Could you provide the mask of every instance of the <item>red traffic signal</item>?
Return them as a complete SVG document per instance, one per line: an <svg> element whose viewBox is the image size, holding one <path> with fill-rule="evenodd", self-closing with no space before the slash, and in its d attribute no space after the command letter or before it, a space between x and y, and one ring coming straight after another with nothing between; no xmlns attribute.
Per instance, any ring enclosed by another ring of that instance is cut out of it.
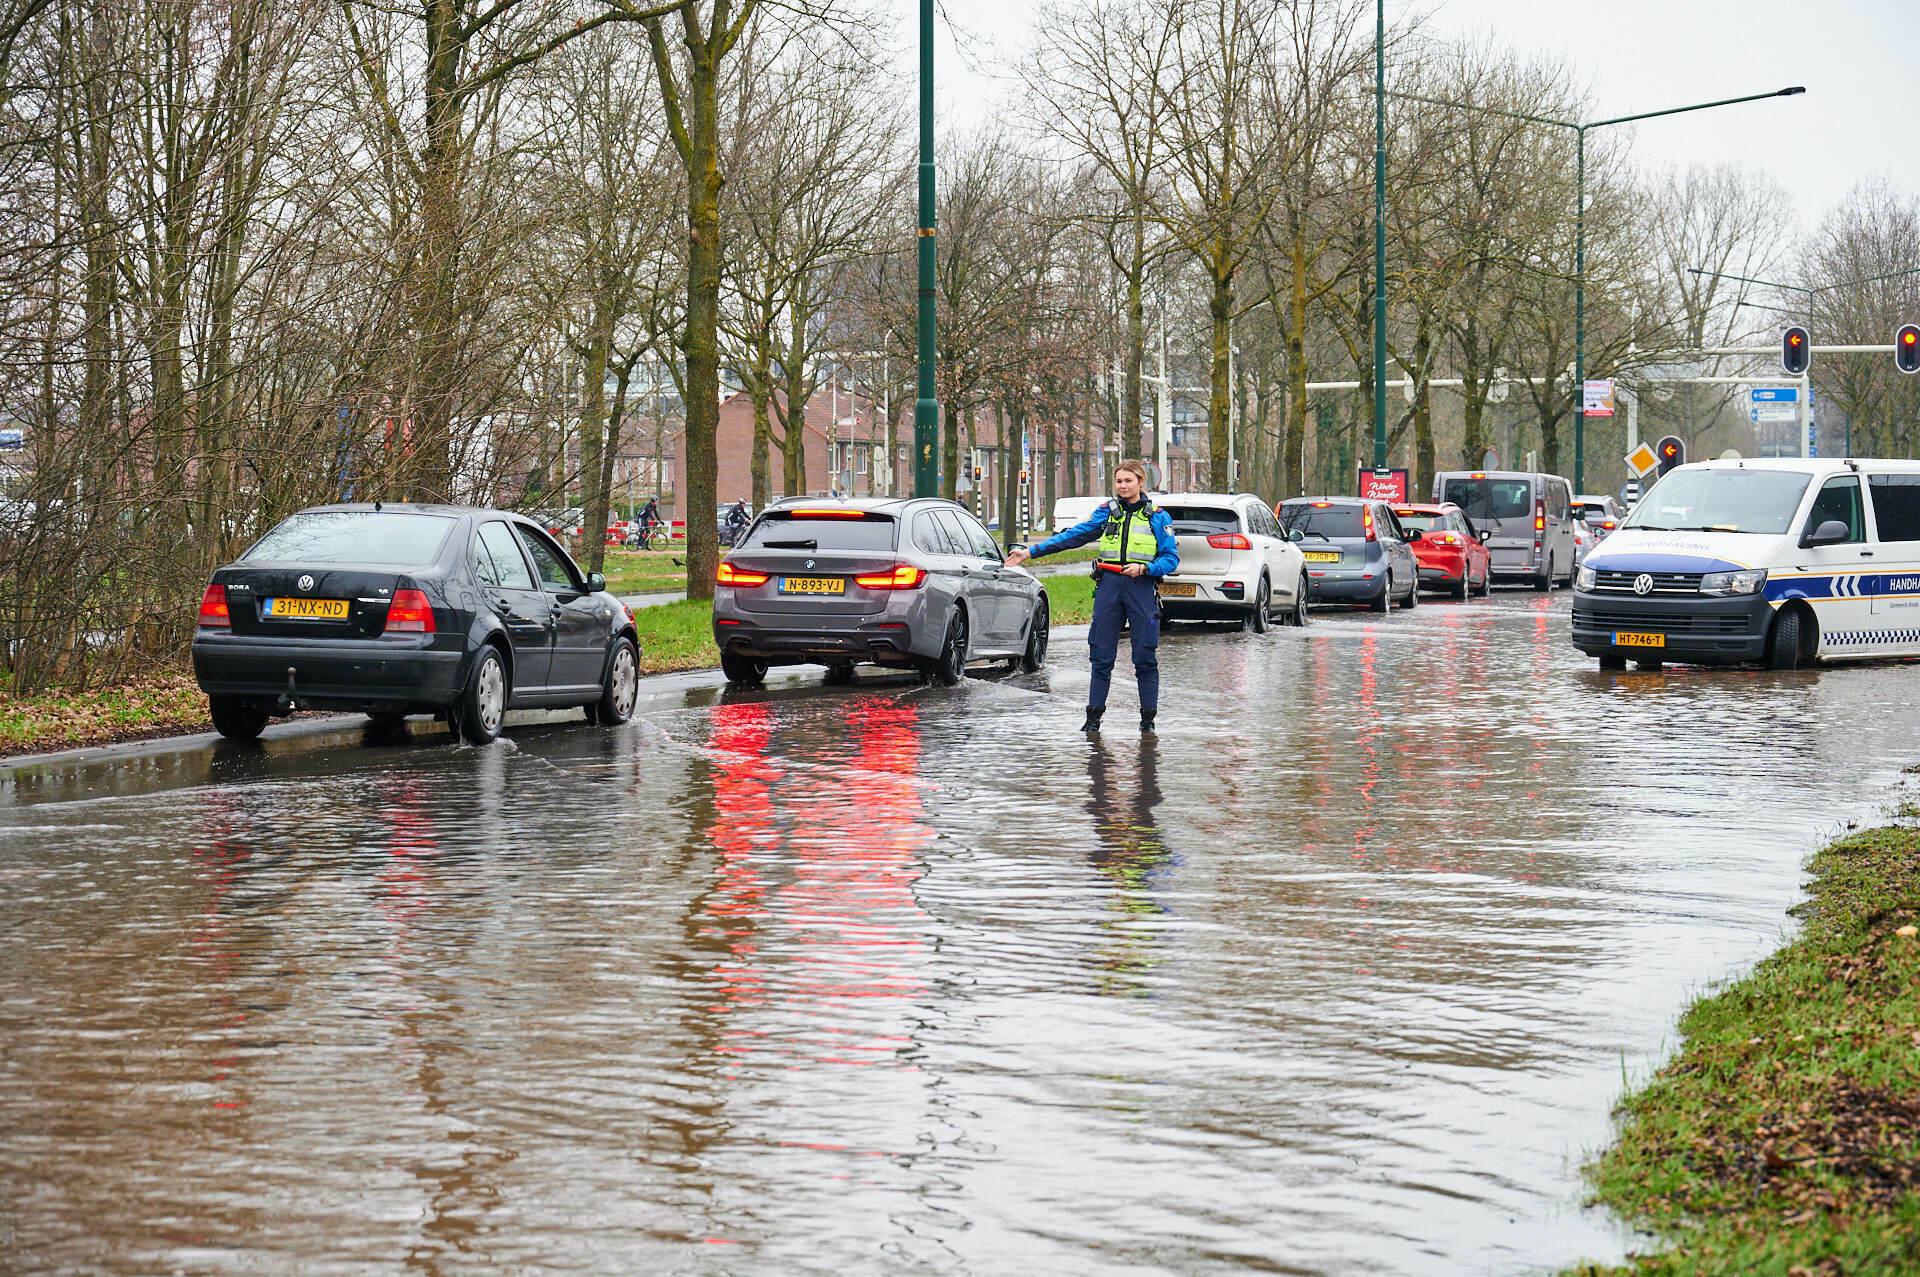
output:
<svg viewBox="0 0 1920 1277"><path fill-rule="evenodd" d="M1686 449L1684 441L1677 437L1671 435L1662 438L1655 447L1657 458L1657 473L1664 475L1686 461Z"/></svg>
<svg viewBox="0 0 1920 1277"><path fill-rule="evenodd" d="M1788 374L1797 376L1806 373L1810 364L1810 338L1807 328L1800 326L1795 326L1787 329L1783 335L1782 344L1782 367Z"/></svg>
<svg viewBox="0 0 1920 1277"><path fill-rule="evenodd" d="M1900 327L1895 334L1894 347L1896 366L1900 372L1909 374L1920 372L1920 325L1908 324Z"/></svg>

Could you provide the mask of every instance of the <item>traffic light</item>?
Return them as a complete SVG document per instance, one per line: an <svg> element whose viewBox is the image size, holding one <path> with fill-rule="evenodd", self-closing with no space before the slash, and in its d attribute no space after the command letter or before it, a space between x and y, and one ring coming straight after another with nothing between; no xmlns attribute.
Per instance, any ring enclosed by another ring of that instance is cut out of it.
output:
<svg viewBox="0 0 1920 1277"><path fill-rule="evenodd" d="M1686 448L1683 440L1675 436L1662 437L1655 449L1658 458L1657 467L1658 474L1663 475L1686 462Z"/></svg>
<svg viewBox="0 0 1920 1277"><path fill-rule="evenodd" d="M1900 327L1895 334L1894 347L1896 366L1900 372L1908 374L1920 372L1920 325L1908 324Z"/></svg>
<svg viewBox="0 0 1920 1277"><path fill-rule="evenodd" d="M1807 328L1800 326L1788 327L1783 335L1782 344L1782 364L1786 373L1797 376L1806 373L1810 364L1810 339Z"/></svg>

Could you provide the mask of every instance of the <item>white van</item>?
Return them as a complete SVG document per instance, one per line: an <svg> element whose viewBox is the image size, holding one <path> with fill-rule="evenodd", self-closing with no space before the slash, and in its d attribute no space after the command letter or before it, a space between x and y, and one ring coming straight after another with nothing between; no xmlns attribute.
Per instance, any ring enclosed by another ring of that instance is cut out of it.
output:
<svg viewBox="0 0 1920 1277"><path fill-rule="evenodd" d="M1579 574L1572 610L1572 642L1606 669L1623 669L1627 660L1656 669L1666 660L1708 664L1762 662L1774 669L1792 669L1805 662L1920 655L1920 461L1860 459L1770 459L1704 462L1680 466L1659 480L1612 535L1591 551Z"/></svg>

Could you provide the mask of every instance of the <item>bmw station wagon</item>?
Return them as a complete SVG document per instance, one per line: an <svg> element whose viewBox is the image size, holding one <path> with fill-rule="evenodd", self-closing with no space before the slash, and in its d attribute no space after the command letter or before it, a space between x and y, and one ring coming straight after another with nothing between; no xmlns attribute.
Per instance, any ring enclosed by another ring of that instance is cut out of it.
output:
<svg viewBox="0 0 1920 1277"><path fill-rule="evenodd" d="M847 499L793 498L769 506L721 562L715 579L714 633L725 675L736 684L758 683L771 665L825 664L830 682L845 680L859 663L915 668L947 685L959 683L970 660L996 657L1029 672L1044 664L1050 630L1047 593L1031 572L1004 564L1000 549L977 519L960 505L940 499Z"/></svg>
<svg viewBox="0 0 1920 1277"><path fill-rule="evenodd" d="M590 720L614 725L630 718L637 696L639 646L631 615L598 574L584 574L540 525L516 513L442 505L344 504L305 509L280 522L235 562L215 571L203 597L191 656L216 729L231 739L253 740L272 716L308 708L354 709L391 724L416 711L443 717L469 742L484 743L498 737L508 708L584 706Z"/></svg>

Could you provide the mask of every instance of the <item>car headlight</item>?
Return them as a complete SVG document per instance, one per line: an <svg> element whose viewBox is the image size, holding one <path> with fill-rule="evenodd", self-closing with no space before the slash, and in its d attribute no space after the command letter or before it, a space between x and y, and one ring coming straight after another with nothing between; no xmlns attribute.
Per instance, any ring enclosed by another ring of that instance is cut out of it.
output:
<svg viewBox="0 0 1920 1277"><path fill-rule="evenodd" d="M1576 582L1576 588L1585 591L1589 591L1595 588L1597 581L1597 572L1595 568L1584 564L1578 571Z"/></svg>
<svg viewBox="0 0 1920 1277"><path fill-rule="evenodd" d="M1708 573L1703 576L1700 586L1700 592L1705 595L1720 596L1732 596L1753 594L1762 588L1767 578L1767 571L1763 569L1748 569L1746 570Z"/></svg>

